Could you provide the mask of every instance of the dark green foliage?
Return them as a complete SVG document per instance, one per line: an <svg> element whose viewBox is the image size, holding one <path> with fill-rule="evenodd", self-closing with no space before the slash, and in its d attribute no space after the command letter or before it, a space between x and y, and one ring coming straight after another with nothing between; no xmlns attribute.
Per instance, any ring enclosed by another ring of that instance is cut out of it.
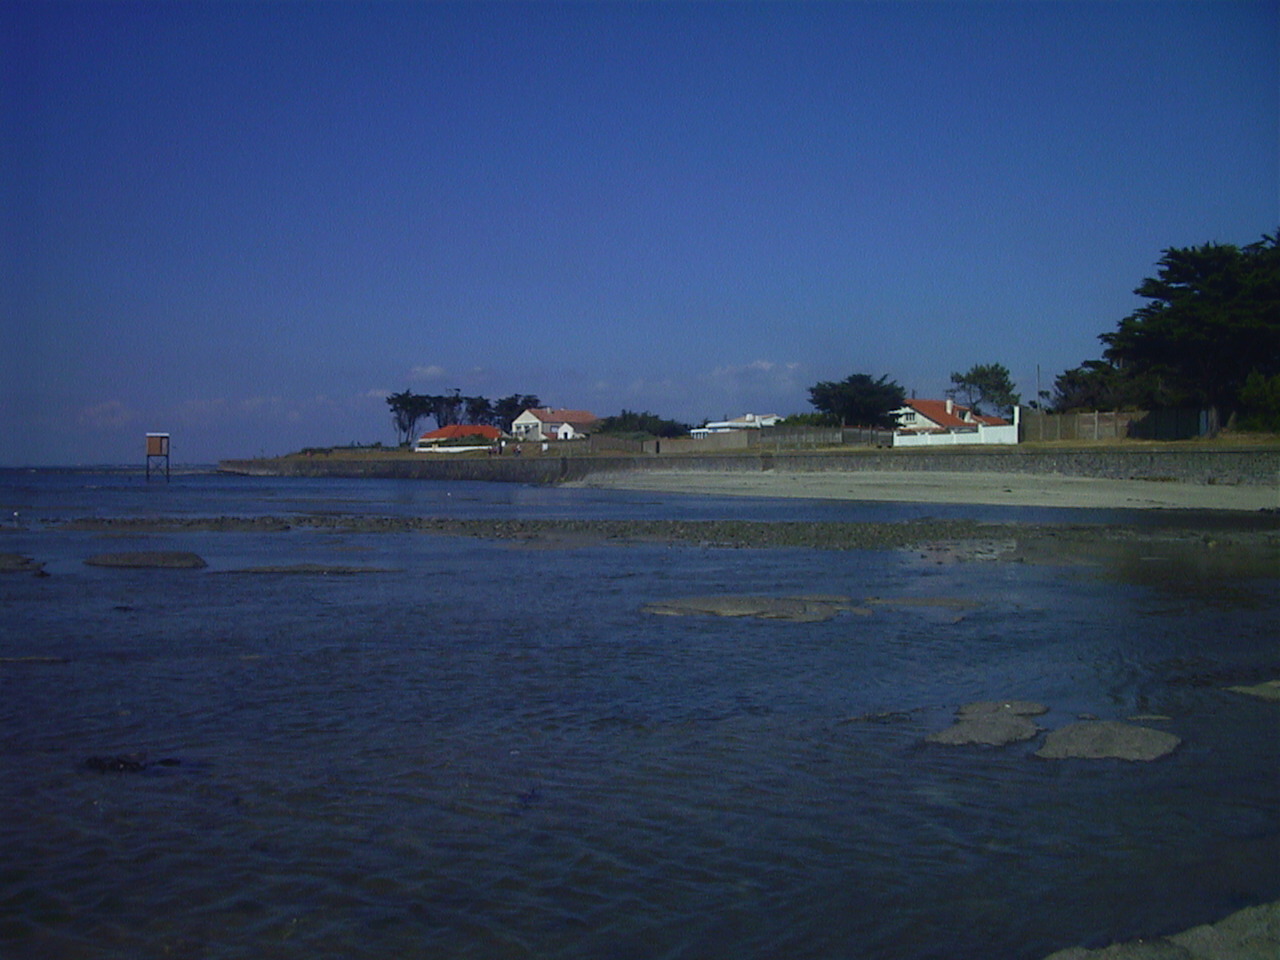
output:
<svg viewBox="0 0 1280 960"><path fill-rule="evenodd" d="M853 374L839 382L823 381L809 388L810 402L821 413L831 418L834 423L845 426L880 427L891 429L897 426L896 418L891 413L905 404L905 391L901 386L884 376L877 380L866 374Z"/></svg>
<svg viewBox="0 0 1280 960"><path fill-rule="evenodd" d="M1141 385L1142 400L1153 406L1200 406L1216 408L1223 413L1241 409L1243 389L1254 372L1265 380L1280 375L1280 245L1276 244L1280 231L1244 248L1213 243L1191 248L1170 248L1164 251L1157 277L1145 279L1134 292L1150 301L1119 322L1116 331L1099 336L1106 348L1103 355L1132 383Z"/></svg>
<svg viewBox="0 0 1280 960"><path fill-rule="evenodd" d="M497 426L505 432L510 432L514 420L527 409L542 407L540 399L535 395L527 395L513 394L497 401L492 405L494 418L492 424Z"/></svg>
<svg viewBox="0 0 1280 960"><path fill-rule="evenodd" d="M619 415L603 418L594 431L600 434L623 435L640 435L661 438L671 438L688 435L690 429L689 425L672 420L664 419L650 412L634 412L623 409Z"/></svg>
<svg viewBox="0 0 1280 960"><path fill-rule="evenodd" d="M496 426L508 433L514 419L527 409L542 406L538 396L514 394L494 402L482 397L462 397L458 391L443 395L420 395L407 390L388 396L386 401L391 411L399 443L403 444L411 442L418 422L429 417L435 420L437 428L460 423Z"/></svg>
<svg viewBox="0 0 1280 960"><path fill-rule="evenodd" d="M806 413L792 414L779 422L778 426L795 427L836 427L840 426L838 419L831 414L816 413Z"/></svg>
<svg viewBox="0 0 1280 960"><path fill-rule="evenodd" d="M1280 374L1267 378L1255 370L1249 375L1241 392L1240 399L1243 414L1241 425L1247 429L1276 432L1280 432Z"/></svg>
<svg viewBox="0 0 1280 960"><path fill-rule="evenodd" d="M992 410L1008 415L1020 400L1019 394L1014 391L1009 370L1001 364L977 364L964 374L953 372L950 377L953 387L948 392L949 396L959 399L976 414L982 414Z"/></svg>
<svg viewBox="0 0 1280 960"><path fill-rule="evenodd" d="M1145 406L1146 385L1125 376L1123 372L1107 361L1087 361L1079 367L1065 371L1055 379L1051 408L1059 413L1101 410L1139 409Z"/></svg>

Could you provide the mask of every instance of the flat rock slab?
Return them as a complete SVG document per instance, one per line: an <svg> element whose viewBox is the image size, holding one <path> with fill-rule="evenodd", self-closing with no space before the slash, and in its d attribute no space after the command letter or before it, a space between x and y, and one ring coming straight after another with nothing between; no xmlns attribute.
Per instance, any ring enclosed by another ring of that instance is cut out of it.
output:
<svg viewBox="0 0 1280 960"><path fill-rule="evenodd" d="M1020 716L1038 716L1047 713L1049 708L1045 705L1037 702L1012 700L1010 701L983 701L966 704L960 707L958 714L961 718L972 717L989 714L1010 714Z"/></svg>
<svg viewBox="0 0 1280 960"><path fill-rule="evenodd" d="M1234 686L1226 688L1231 691L1261 698L1265 700L1280 702L1280 680L1271 680L1254 685Z"/></svg>
<svg viewBox="0 0 1280 960"><path fill-rule="evenodd" d="M133 568L195 569L207 566L206 561L197 554L185 551L133 551L125 552L100 554L87 558L84 562L88 565L112 567Z"/></svg>
<svg viewBox="0 0 1280 960"><path fill-rule="evenodd" d="M963 705L958 712L958 718L953 726L926 736L927 742L951 745L976 745L1001 746L1034 738L1040 729L1030 717L1046 713L1048 708L1042 704L1029 701L984 701Z"/></svg>
<svg viewBox="0 0 1280 960"><path fill-rule="evenodd" d="M1046 738L1044 745L1034 754L1038 757L1052 759L1076 758L1091 759L1120 759L1134 761L1152 761L1170 753L1182 742L1177 736L1163 731L1116 721L1083 721L1072 724L1050 733Z"/></svg>
<svg viewBox="0 0 1280 960"><path fill-rule="evenodd" d="M845 610L858 610L850 605L849 598L832 596L798 596L776 597L740 595L719 595L683 598L646 604L641 610L652 614L670 616L702 616L747 617L798 622L819 622L829 620Z"/></svg>
<svg viewBox="0 0 1280 960"><path fill-rule="evenodd" d="M15 553L0 553L0 573L13 572L25 572L34 573L39 571L43 568L44 564L23 555Z"/></svg>
<svg viewBox="0 0 1280 960"><path fill-rule="evenodd" d="M1045 960L1258 960L1280 956L1280 902L1242 909L1215 924L1202 925L1171 936L1114 945L1094 950L1078 947L1056 952Z"/></svg>
<svg viewBox="0 0 1280 960"><path fill-rule="evenodd" d="M329 576L349 576L353 575L392 572L389 568L322 564L312 563L299 563L301 564L260 566L224 571L233 574L273 574Z"/></svg>

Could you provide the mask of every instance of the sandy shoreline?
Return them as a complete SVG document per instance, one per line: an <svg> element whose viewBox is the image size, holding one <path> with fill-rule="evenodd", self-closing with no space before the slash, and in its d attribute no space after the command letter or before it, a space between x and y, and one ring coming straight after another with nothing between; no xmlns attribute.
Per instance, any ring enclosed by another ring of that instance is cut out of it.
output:
<svg viewBox="0 0 1280 960"><path fill-rule="evenodd" d="M1280 485L1224 485L1000 473L913 471L797 472L766 471L752 472L639 471L596 474L567 486L695 494L934 503L1109 509L1178 509L1251 511L1280 509Z"/></svg>

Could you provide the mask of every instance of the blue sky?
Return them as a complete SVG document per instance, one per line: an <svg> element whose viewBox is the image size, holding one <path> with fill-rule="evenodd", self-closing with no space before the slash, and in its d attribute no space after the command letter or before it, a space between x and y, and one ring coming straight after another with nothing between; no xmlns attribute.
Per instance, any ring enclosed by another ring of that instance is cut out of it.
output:
<svg viewBox="0 0 1280 960"><path fill-rule="evenodd" d="M628 408L692 422L742 414L807 412L807 386L858 372L889 376L920 397L941 397L952 372L995 361L1008 366L1027 400L1063 370L1100 355L1099 336L1140 303L1131 293L1168 246L1251 242L1280 225L1280 5L1275 2L1061 2L640 3L90 3L8 3L0 8L4 276L0 333L0 465L140 462L145 431L171 431L175 460L187 462L394 438L385 393L538 394L545 402L609 415Z"/></svg>

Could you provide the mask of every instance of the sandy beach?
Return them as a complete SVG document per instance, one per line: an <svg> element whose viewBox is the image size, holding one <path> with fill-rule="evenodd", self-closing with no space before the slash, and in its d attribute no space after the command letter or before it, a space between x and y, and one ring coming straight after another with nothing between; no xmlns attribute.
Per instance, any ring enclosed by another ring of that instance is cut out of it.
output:
<svg viewBox="0 0 1280 960"><path fill-rule="evenodd" d="M585 487L744 496L1079 508L1172 509L1252 511L1280 509L1280 485L1224 485L1000 473L918 471L796 472L764 471L757 473L671 470L623 472L593 475L572 485Z"/></svg>

